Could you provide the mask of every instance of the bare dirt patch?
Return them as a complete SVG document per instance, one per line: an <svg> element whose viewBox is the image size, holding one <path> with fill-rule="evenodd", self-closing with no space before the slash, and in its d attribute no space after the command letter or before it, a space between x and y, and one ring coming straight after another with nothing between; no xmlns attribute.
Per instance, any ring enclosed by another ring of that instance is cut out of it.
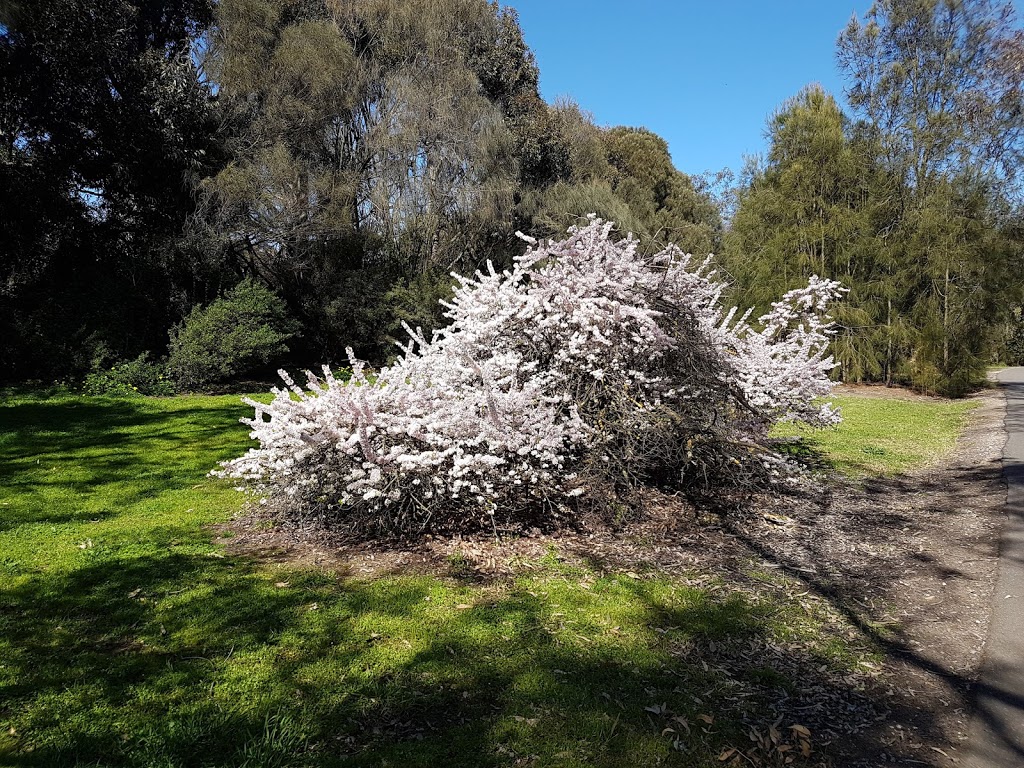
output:
<svg viewBox="0 0 1024 768"><path fill-rule="evenodd" d="M539 567L538 560L551 553L600 572L616 572L643 579L650 573L669 573L693 583L764 599L798 601L822 620L859 661L853 667L822 664L814 649L794 643L681 648L680 657L695 655L735 676L737 702L756 696L770 721L776 716L810 725L839 766L953 765L967 729L971 685L975 681L988 628L1005 491L1001 473L1004 397L995 390L983 392L954 451L932 466L899 477L852 481L832 476L816 490L732 500L728 512L707 512L679 498L650 493L643 518L617 528L595 523L549 535L536 531L496 540L494 536L430 537L415 543L331 543L271 527L257 517L237 520L225 533L228 550L272 560L311 565L361 579L399 573L430 573L454 578L498 583ZM768 669L800 682L795 689L748 683L751 670ZM846 393L884 397L927 397L880 387L846 387Z"/></svg>
<svg viewBox="0 0 1024 768"><path fill-rule="evenodd" d="M1004 397L996 390L977 395L980 406L972 412L969 424L953 452L933 466L904 475L839 486L826 505L801 509L791 535L770 537L748 524L738 535L767 558L794 572L885 652L884 662L871 692L884 702L888 714L876 725L864 731L848 752L849 765L953 765L970 716L970 689L977 676L990 618L1000 531L1006 495L1002 472Z"/></svg>

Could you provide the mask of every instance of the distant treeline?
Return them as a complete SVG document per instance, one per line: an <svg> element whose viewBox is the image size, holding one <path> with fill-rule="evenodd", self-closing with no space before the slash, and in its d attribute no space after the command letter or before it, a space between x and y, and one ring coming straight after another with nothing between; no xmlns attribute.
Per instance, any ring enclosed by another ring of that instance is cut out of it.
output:
<svg viewBox="0 0 1024 768"><path fill-rule="evenodd" d="M689 176L674 168L665 141L645 128L601 127L571 101L546 104L538 93L538 69L512 9L481 0L0 0L0 376L11 381L80 379L150 352L155 359L172 352L172 367L190 387L208 383L198 371L242 372L195 356L225 337L218 327L257 322L268 347L239 353L242 334L234 333L233 352L257 363L343 364L346 346L377 364L392 354L403 323L438 328L451 272L506 265L523 247L514 232L556 236L591 211L644 239L646 248L672 241L691 253L715 252L736 286L735 300L761 308L814 273L841 280L850 288L834 347L843 378L906 382L950 394L968 390L991 360L1024 353L1020 317L1023 231L1018 176L1024 129L1024 39L1010 12L982 0L885 0L844 32L838 43L854 115L844 115L832 96L811 85L769 120L770 150L732 185L720 175Z"/></svg>

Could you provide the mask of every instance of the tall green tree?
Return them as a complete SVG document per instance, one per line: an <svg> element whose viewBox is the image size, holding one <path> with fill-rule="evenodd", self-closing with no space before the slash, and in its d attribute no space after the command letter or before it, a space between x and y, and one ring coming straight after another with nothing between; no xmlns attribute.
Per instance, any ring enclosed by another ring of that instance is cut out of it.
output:
<svg viewBox="0 0 1024 768"><path fill-rule="evenodd" d="M604 136L609 162L612 166L611 185L617 196L626 202L632 212L643 224L645 229L642 233L653 241L672 242L693 253L710 253L717 250L721 235L721 221L717 210L707 197L698 192L690 178L675 168L665 140L647 129L619 126L605 131Z"/></svg>
<svg viewBox="0 0 1024 768"><path fill-rule="evenodd" d="M861 22L854 17L838 41L838 58L850 81L848 95L852 106L876 139L880 158L898 183L893 187L895 215L887 228L886 247L910 275L903 316L912 318L918 335L903 370L917 384L952 393L962 392L981 376L990 335L981 331L1000 322L1000 310L1009 308L1014 281L998 278L1013 274L1013 250L991 233L1001 231L998 202L1019 190L1015 185L1024 149L1024 84L1017 66L1024 43L1011 8L985 0L878 0Z"/></svg>
<svg viewBox="0 0 1024 768"><path fill-rule="evenodd" d="M224 0L218 6L217 29L208 66L219 85L219 99L232 128L232 163L207 182L212 228L221 232L241 271L258 275L286 295L311 332L306 336L319 356L339 357L348 343L373 356L380 355L393 328L389 296L407 304L421 294L424 306L405 306L404 316L429 322L437 297L436 281L451 282L447 274L469 254L482 259L507 245L517 170L515 150L522 142L506 124L506 116L536 87L535 68L510 26L515 20L482 0L412 0L359 0L344 3L292 2L285 0Z"/></svg>
<svg viewBox="0 0 1024 768"><path fill-rule="evenodd" d="M92 347L105 346L127 356L166 344L166 329L195 283L188 250L179 243L182 226L193 210L192 183L217 161L216 129L206 92L190 54L194 43L211 19L210 0L54 0L43 3L6 3L0 7L0 160L0 354L3 374L18 376L54 376L69 373L87 361Z"/></svg>
<svg viewBox="0 0 1024 768"><path fill-rule="evenodd" d="M569 226L583 222L587 214L595 213L603 219L615 222L620 233L632 232L651 246L672 242L688 252L705 255L718 249L722 233L722 221L718 207L705 192L699 190L692 179L675 168L665 139L646 129L621 126L601 130L574 104L563 102L552 107L555 143L565 148L567 160L564 175L549 187L524 191L524 209L532 225L531 230L543 235L561 236Z"/></svg>
<svg viewBox="0 0 1024 768"><path fill-rule="evenodd" d="M890 273L874 231L883 176L874 165L866 142L853 134L851 125L832 96L814 84L784 104L769 120L767 132L770 143L767 155L739 193L737 209L727 236L724 263L737 284L737 303L766 311L778 295L805 283L812 274L839 280L850 290L845 299L834 311L838 324L833 350L844 378L858 380L884 375L887 313L896 275Z"/></svg>

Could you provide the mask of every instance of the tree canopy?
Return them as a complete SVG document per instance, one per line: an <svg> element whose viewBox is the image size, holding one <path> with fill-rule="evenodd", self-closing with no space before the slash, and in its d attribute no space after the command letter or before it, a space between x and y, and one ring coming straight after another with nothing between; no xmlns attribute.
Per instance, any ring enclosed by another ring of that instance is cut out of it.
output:
<svg viewBox="0 0 1024 768"><path fill-rule="evenodd" d="M839 34L836 59L847 77L849 114L821 86L807 86L768 120L769 148L730 195L713 195L709 177L677 170L664 139L642 126L600 126L581 106L565 98L548 105L538 93L539 69L512 8L481 0L59 0L43 3L0 1L0 165L0 371L9 379L79 377L100 363L166 355L171 332L198 307L208 306L246 280L258 282L279 299L301 332L287 346L292 360L340 362L348 345L376 365L388 361L403 322L429 329L446 324L438 301L451 295L451 270L469 274L489 261L504 268L521 249L516 230L557 238L592 212L657 248L671 242L694 254L718 253L738 300L761 307L816 274L847 286L832 347L843 379L897 381L951 393L967 391L1010 339L1020 337L1021 163L1024 144L1024 38L1011 9L989 0L881 0Z"/></svg>
<svg viewBox="0 0 1024 768"><path fill-rule="evenodd" d="M339 361L349 344L374 361L386 360L402 320L430 327L443 322L438 302L450 289L449 271L508 261L520 248L514 231L535 227L555 236L590 211L623 215L622 227L688 238L696 249L708 250L720 227L716 211L671 164L664 142L648 132L635 132L654 147L655 173L611 161L621 129L604 130L573 103L545 104L538 92L538 69L513 10L480 0L220 0L62 0L45 4L4 4L0 34L4 94L2 190L10 215L2 224L5 307L0 312L7 375L49 377L80 373L96 355L132 358L144 349L163 354L173 325L244 279L257 279L283 298L304 331L293 355Z"/></svg>
<svg viewBox="0 0 1024 768"><path fill-rule="evenodd" d="M1017 173L1024 148L1024 94L1019 65L1024 37L1014 26L1013 10L984 0L880 0L861 21L854 17L838 39L837 58L848 79L852 116L844 115L833 97L814 85L783 106L769 122L770 150L739 194L739 205L728 236L726 263L737 278L740 295L760 304L779 286L790 286L812 274L838 279L851 289L844 307L837 310L841 326L833 346L844 378L898 381L951 394L962 394L977 383L998 349L997 332L1020 299L1020 199Z"/></svg>

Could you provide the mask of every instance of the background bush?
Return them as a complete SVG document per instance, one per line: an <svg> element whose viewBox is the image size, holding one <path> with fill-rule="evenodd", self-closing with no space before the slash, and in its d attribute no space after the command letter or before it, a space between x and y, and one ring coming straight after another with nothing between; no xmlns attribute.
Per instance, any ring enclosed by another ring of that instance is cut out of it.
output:
<svg viewBox="0 0 1024 768"><path fill-rule="evenodd" d="M287 341L296 335L297 325L288 316L284 301L253 279L246 279L206 307L195 307L182 324L171 329L170 353L168 371L182 389L193 389L226 381L244 374L250 374L278 360L288 352Z"/></svg>
<svg viewBox="0 0 1024 768"><path fill-rule="evenodd" d="M165 364L150 360L148 351L133 360L121 362L108 367L94 362L93 370L85 377L83 388L86 394L100 396L129 397L139 395L152 395L165 396L175 394L175 386L167 375Z"/></svg>

